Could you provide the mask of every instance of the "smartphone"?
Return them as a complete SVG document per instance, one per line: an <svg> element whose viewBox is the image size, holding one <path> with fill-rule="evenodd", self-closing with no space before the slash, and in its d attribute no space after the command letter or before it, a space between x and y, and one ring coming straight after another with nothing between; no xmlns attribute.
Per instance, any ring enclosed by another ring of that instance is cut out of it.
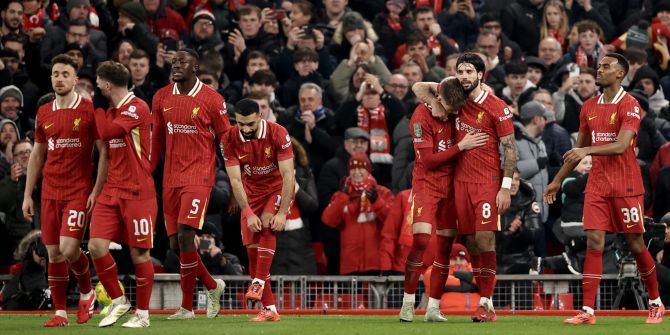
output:
<svg viewBox="0 0 670 335"><path fill-rule="evenodd" d="M169 38L165 38L160 42L164 45L165 45L167 51L177 51L178 47L178 43L175 39Z"/></svg>
<svg viewBox="0 0 670 335"><path fill-rule="evenodd" d="M211 244L211 241L209 240L204 239L200 239L199 246L199 250L204 252L208 250Z"/></svg>
<svg viewBox="0 0 670 335"><path fill-rule="evenodd" d="M301 29L304 33L304 39L313 39L314 37L314 29L315 29L313 25L309 25L309 24L301 27Z"/></svg>
<svg viewBox="0 0 670 335"><path fill-rule="evenodd" d="M281 23L287 16L286 10L284 9L276 9L274 10L276 17L276 19Z"/></svg>
<svg viewBox="0 0 670 335"><path fill-rule="evenodd" d="M580 69L578 65L573 63L569 67L569 77L578 77L580 74Z"/></svg>

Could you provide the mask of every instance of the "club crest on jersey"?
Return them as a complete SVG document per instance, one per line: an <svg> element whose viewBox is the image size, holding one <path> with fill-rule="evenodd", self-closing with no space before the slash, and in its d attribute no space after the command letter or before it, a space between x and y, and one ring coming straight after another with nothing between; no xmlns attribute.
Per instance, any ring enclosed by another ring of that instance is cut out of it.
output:
<svg viewBox="0 0 670 335"><path fill-rule="evenodd" d="M193 108L191 117L194 118L196 118L198 116L200 109L200 107L197 107Z"/></svg>
<svg viewBox="0 0 670 335"><path fill-rule="evenodd" d="M271 147L266 147L264 151L266 158L271 158L272 154Z"/></svg>
<svg viewBox="0 0 670 335"><path fill-rule="evenodd" d="M422 137L422 128L420 123L414 123L413 126L414 133L415 137L419 138Z"/></svg>
<svg viewBox="0 0 670 335"><path fill-rule="evenodd" d="M76 118L75 120L74 118L73 125L73 131L79 131L79 127L81 122L81 118Z"/></svg>
<svg viewBox="0 0 670 335"><path fill-rule="evenodd" d="M610 121L609 122L611 125L615 123L616 115L618 113L614 112L613 112L610 117Z"/></svg>
<svg viewBox="0 0 670 335"><path fill-rule="evenodd" d="M416 212L417 214L417 216L421 216L422 215L423 207L418 207Z"/></svg>
<svg viewBox="0 0 670 335"><path fill-rule="evenodd" d="M482 111L477 114L476 124L477 123L481 123L484 117L485 112L483 111Z"/></svg>

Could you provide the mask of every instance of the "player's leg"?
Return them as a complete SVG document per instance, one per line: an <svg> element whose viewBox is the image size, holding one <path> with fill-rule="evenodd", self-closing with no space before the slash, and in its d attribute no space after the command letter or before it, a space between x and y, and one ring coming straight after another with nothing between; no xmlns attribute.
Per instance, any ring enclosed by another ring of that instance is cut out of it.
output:
<svg viewBox="0 0 670 335"><path fill-rule="evenodd" d="M425 319L428 321L444 321L448 320L440 313L440 302L449 273L449 269L450 255L453 243L456 236L456 219L454 213L449 213L453 206L452 196L447 199L442 199L438 206L437 224L435 244L436 246L436 255L434 260L430 279L429 296L429 300Z"/></svg>
<svg viewBox="0 0 670 335"><path fill-rule="evenodd" d="M404 288L403 301L399 316L401 322L409 322L413 321L416 296L416 288L418 284L420 275L424 268L423 259L424 254L429 244L432 231L432 223L426 222L424 211L428 206L422 196L414 195L412 206L412 215L413 221L412 225L413 235L413 239L412 246L406 260L404 283Z"/></svg>
<svg viewBox="0 0 670 335"><path fill-rule="evenodd" d="M595 324L596 320L594 315L595 301L602 275L602 262L606 231L615 231L613 223L615 216L612 216L613 212L608 200L603 197L587 193L585 196L584 207L583 211L584 215L583 223L585 232L587 237L587 250L582 272L583 276L582 280L583 302L582 309L576 316L566 319L563 323L570 324Z"/></svg>
<svg viewBox="0 0 670 335"><path fill-rule="evenodd" d="M149 311L149 303L153 286L154 274L154 270L150 255L150 248L134 246L132 246L130 252L136 275L136 309L135 313L127 322L122 325L125 328L146 328L150 326ZM141 245L143 241L137 243L132 243L136 245Z"/></svg>
<svg viewBox="0 0 670 335"><path fill-rule="evenodd" d="M110 241L117 237L119 232L123 230L123 223L120 211L118 199L109 197L105 195L101 195L98 200L93 212L90 236L88 247L99 280L112 300L108 314L99 324L100 327L109 326L113 324L121 317L128 312L131 306L126 297L124 296L118 283L118 269L114 259L109 250Z"/></svg>
<svg viewBox="0 0 670 335"><path fill-rule="evenodd" d="M475 219L474 223L476 232L474 238L480 269L480 273L478 285L481 298L478 307L473 316L473 321L478 322L493 322L497 319L491 298L493 294L496 282L496 267L495 234L500 228L500 220L496 204L496 198L498 191L498 187L493 187L487 185L478 187L473 186L470 190L473 192L473 198L475 206Z"/></svg>
<svg viewBox="0 0 670 335"><path fill-rule="evenodd" d="M657 277L655 263L644 242L643 236L644 228L643 207L642 209L643 196L635 197L618 198L612 199L614 208L618 209L615 220L621 227L617 230L624 232L628 247L635 259L642 280L647 290L649 298L649 313L646 323L662 323L665 308L661 301L660 297Z"/></svg>
<svg viewBox="0 0 670 335"><path fill-rule="evenodd" d="M262 224L261 231L256 235L259 235L258 240L256 267L256 271L253 275L252 283L245 297L250 300L261 300L266 291L265 287L265 282L268 278L274 255L276 248L276 233L270 227L270 221L277 209L281 200L281 195L275 195L268 198L263 205L260 218Z"/></svg>
<svg viewBox="0 0 670 335"><path fill-rule="evenodd" d="M263 308L256 317L249 320L253 322L264 322L281 321L275 303L275 298L272 292L269 270L272 264L272 260L274 256L274 251L276 247L276 233L270 229L270 221L274 214L270 212L263 212L260 217L263 227L259 239L259 243L257 248L255 276L252 282L252 286L259 283L262 287L262 293L260 300Z"/></svg>
<svg viewBox="0 0 670 335"><path fill-rule="evenodd" d="M66 301L67 289L69 278L68 268L65 257L61 252L59 247L61 226L62 209L58 201L42 198L41 214L42 236L42 240L46 247L48 256L48 264L47 269L48 281L55 310L55 315L43 325L47 327L67 326L68 322L66 308Z"/></svg>

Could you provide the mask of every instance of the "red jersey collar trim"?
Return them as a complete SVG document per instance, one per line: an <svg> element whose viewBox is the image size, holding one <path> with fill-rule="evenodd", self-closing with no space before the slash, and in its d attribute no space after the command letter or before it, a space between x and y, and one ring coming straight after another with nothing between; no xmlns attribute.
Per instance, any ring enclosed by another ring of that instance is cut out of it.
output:
<svg viewBox="0 0 670 335"><path fill-rule="evenodd" d="M263 119L260 120L259 126L256 133L256 138L259 139L265 139L267 134L267 121ZM249 141L245 139L240 130L238 130L238 133L240 138L242 142L246 142Z"/></svg>
<svg viewBox="0 0 670 335"><path fill-rule="evenodd" d="M478 96L474 99L474 102L481 105L485 101L488 96L489 93L485 90L482 89L482 90Z"/></svg>
<svg viewBox="0 0 670 335"><path fill-rule="evenodd" d="M617 104L622 100L626 93L622 86L619 90L613 99L609 104ZM604 94L601 94L597 102L599 104L606 104L608 103L604 101Z"/></svg>
<svg viewBox="0 0 670 335"><path fill-rule="evenodd" d="M75 93L75 98L70 105L63 107L59 107L57 104L57 100L54 99L53 103L52 104L52 111L56 111L60 109L74 109L78 108L82 98L79 94Z"/></svg>
<svg viewBox="0 0 670 335"><path fill-rule="evenodd" d="M133 92L129 92L115 107L117 109L128 103L135 97Z"/></svg>
<svg viewBox="0 0 670 335"><path fill-rule="evenodd" d="M186 95L193 97L195 97L200 91L203 86L203 83L198 79L196 79L196 83L189 93ZM177 86L177 83L174 83L172 93L173 95L177 95L181 94Z"/></svg>

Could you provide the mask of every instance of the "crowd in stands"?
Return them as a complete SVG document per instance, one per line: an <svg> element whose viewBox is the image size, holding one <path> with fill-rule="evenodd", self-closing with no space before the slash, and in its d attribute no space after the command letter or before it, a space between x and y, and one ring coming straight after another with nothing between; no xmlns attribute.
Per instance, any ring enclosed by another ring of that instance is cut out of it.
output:
<svg viewBox="0 0 670 335"><path fill-rule="evenodd" d="M591 164L588 156L563 183L558 204L544 204L541 194L562 165L562 155L573 146L584 101L599 94L596 78L596 62L608 52L621 52L631 64L623 85L640 102L642 119L636 150L645 181L645 214L658 222L670 211L670 45L670 0L283 0L8 0L0 10L0 247L0 272L18 271L16 264L44 265L33 231L40 229L39 217L28 223L21 214L28 158L31 153L37 107L54 99L50 78L50 60L62 52L74 58L79 64L77 92L100 108L108 108L106 100L96 91L95 65L110 58L129 67L133 93L151 105L154 92L170 83L170 66L177 50L190 47L200 55L199 80L215 89L226 99L230 121L234 123L234 104L245 96L260 103L262 117L286 127L294 144L297 193L284 232L279 234L272 274L387 274L403 272L405 258L412 242L410 190L414 158L409 119L419 102L410 88L418 81L437 81L456 74L455 62L460 52L476 51L486 63L485 82L513 111L518 162L512 189L512 206L502 217L497 240L498 274L579 273L586 246L581 223L585 187ZM199 238L199 251L212 274L243 274L246 257L240 238L239 214L228 210L232 193L219 152L216 183L213 187L205 226ZM166 272L178 272L177 257L169 251L160 208L153 252L155 266ZM653 255L662 265L670 262L661 251ZM129 263L127 249L114 254ZM352 167L366 167L363 175L350 172ZM157 190L161 189L160 167L155 176ZM455 288L471 282L460 276ZM604 272L617 272L613 262ZM39 185L32 196L38 203Z"/></svg>

